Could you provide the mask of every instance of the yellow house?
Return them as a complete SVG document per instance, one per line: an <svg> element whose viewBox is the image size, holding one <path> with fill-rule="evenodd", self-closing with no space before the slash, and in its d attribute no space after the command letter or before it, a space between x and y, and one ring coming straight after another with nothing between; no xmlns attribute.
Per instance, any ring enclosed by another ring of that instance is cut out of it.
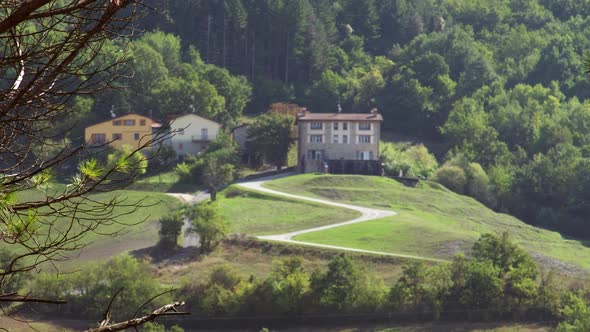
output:
<svg viewBox="0 0 590 332"><path fill-rule="evenodd" d="M152 128L160 126L150 118L137 114L129 114L99 123L85 128L85 140L87 144L94 145L98 145L108 143L113 147L119 149L123 146L128 145L134 148L145 144L152 139Z"/></svg>

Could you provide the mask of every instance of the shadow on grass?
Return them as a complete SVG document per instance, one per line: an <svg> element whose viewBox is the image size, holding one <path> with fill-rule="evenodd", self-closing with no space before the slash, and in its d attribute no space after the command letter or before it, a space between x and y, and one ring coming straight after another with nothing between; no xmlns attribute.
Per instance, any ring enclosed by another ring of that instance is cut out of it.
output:
<svg viewBox="0 0 590 332"><path fill-rule="evenodd" d="M144 182L140 180L127 188L128 190L143 191L153 192L172 193L193 193L204 190L204 187L199 185L183 183L179 182L175 183L156 183Z"/></svg>
<svg viewBox="0 0 590 332"><path fill-rule="evenodd" d="M131 256L137 259L147 259L153 263L162 265L181 264L189 262L197 261L203 258L204 256L199 248L194 246L184 247L177 246L176 248L163 250L160 246L154 246L135 250L130 252Z"/></svg>
<svg viewBox="0 0 590 332"><path fill-rule="evenodd" d="M553 231L559 233L563 239L574 242L576 242L586 247L590 248L590 239L580 238L571 236L560 232L553 229L548 229L551 231Z"/></svg>

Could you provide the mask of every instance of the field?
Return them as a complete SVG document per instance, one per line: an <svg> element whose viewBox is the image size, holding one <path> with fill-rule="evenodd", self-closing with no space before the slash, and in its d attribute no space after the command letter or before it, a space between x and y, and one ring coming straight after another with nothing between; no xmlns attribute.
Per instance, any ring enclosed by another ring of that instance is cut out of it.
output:
<svg viewBox="0 0 590 332"><path fill-rule="evenodd" d="M575 255L587 255L589 250L576 241L566 241L556 233L535 229L509 216L494 213L469 198L453 194L438 186L427 183L416 189L407 188L394 181L375 177L300 175L268 182L267 187L288 192L399 212L396 216L299 236L298 240L374 250L443 258L449 258L454 252L467 250L480 233L507 230L532 252L536 241L546 241L558 259L585 267L582 258L578 259ZM154 262L156 276L163 285L179 287L185 280L204 281L215 267L229 264L244 277L265 278L271 271L275 261L293 255L301 256L308 271L327 269L328 261L338 252L289 244L265 243L246 237L225 242L210 255L200 256L191 248L180 249L178 256ZM304 201L294 200L230 186L219 194L218 203L221 211L230 222L230 233L238 233L250 236L284 233L349 220L357 217L359 212ZM119 236L113 237L91 234L85 239L89 246L73 259L60 266L66 270L88 263L107 259L121 253L153 246L157 240L159 218L180 205L175 198L159 193L129 190L95 195L94 199L105 201L117 195L135 201L145 198L144 207L125 219L125 223L146 220L141 224L124 228ZM520 325L496 326L451 326L418 325L401 327L374 327L331 329L325 331L448 331L550 331L544 327ZM362 266L368 274L383 280L387 286L396 282L407 259L352 253L351 258ZM41 330L59 331L61 326L71 328L79 322L53 321L34 326ZM114 224L103 229L106 233L118 230ZM25 326L16 324L14 330L30 330ZM575 259L567 261L567 252ZM125 208L119 208L118 213L125 213ZM294 328L286 331L301 331L305 330ZM560 245L563 252L555 251Z"/></svg>
<svg viewBox="0 0 590 332"><path fill-rule="evenodd" d="M311 272L316 269L326 270L330 260L336 253L331 250L320 250L313 248L295 245L289 245L277 244L269 245L253 240L224 241L212 254L205 256L193 255L180 262L168 261L156 264L158 268L158 278L163 284L178 287L186 280L201 281L207 280L211 271L215 268L222 265L230 266L246 279L252 276L259 279L264 279L269 275L276 261L292 256L302 256L307 271ZM409 260L352 253L350 257L364 269L368 275L384 281L387 286L395 283L401 274L401 266Z"/></svg>
<svg viewBox="0 0 590 332"><path fill-rule="evenodd" d="M189 183L181 182L179 176L173 171L169 171L146 177L138 180L127 189L140 191L159 192L189 193L194 193L203 189L202 186Z"/></svg>
<svg viewBox="0 0 590 332"><path fill-rule="evenodd" d="M223 191L218 200L220 210L230 222L231 226L230 232L251 235L262 235L284 233L319 226L336 223L356 218L361 214L355 211L295 200L250 191L232 186Z"/></svg>
<svg viewBox="0 0 590 332"><path fill-rule="evenodd" d="M274 180L265 184L269 188L287 192L368 207L394 210L400 214L393 217L301 235L294 239L301 241L379 251L400 253L439 258L450 258L455 252L467 252L474 241L483 233L500 233L507 232L547 268L558 269L566 273L579 273L581 269L590 270L590 249L585 242L566 239L558 233L532 227L513 217L507 215L496 213L471 198L455 194L436 184L425 182L421 183L418 188L408 188L391 179L376 177L350 176L335 176L308 174Z"/></svg>
<svg viewBox="0 0 590 332"><path fill-rule="evenodd" d="M105 260L113 256L129 251L152 246L158 242L158 226L157 221L162 217L179 206L177 199L161 193L150 193L128 190L121 190L112 192L91 195L89 199L100 202L107 202L116 198L124 200L122 204L129 205L136 202L140 202L141 206L136 210L130 206L120 206L114 209L113 215L118 216L113 223L104 225L92 232L87 233L81 243L87 246L82 250L71 254L71 259L58 264L65 268L77 266L82 262L87 262L97 260ZM68 218L58 218L53 224L63 228L71 224ZM42 193L32 190L20 195L27 195L28 199L42 198ZM79 217L92 219L91 215L80 213ZM80 226L74 225L74 231L79 230ZM41 228L39 232L45 232Z"/></svg>

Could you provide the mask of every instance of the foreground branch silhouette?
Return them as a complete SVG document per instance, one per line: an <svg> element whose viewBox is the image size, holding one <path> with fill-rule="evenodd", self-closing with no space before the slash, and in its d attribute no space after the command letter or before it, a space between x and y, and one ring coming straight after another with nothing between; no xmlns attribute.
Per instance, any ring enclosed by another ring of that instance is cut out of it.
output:
<svg viewBox="0 0 590 332"><path fill-rule="evenodd" d="M143 201L129 202L126 197L115 196L105 201L94 199L92 194L113 191L131 184L141 175L144 152L150 150L150 156L156 156L161 142L171 135L160 132L123 154L114 164L100 163L100 159L109 149L109 141L101 145L88 145L81 139L64 140L77 124L67 122L76 115L77 98L88 98L107 89L117 88L117 80L133 77L127 66L126 39L136 33L132 23L145 9L142 0L2 0L0 6L0 247L10 253L8 258L0 259L0 310L8 314L19 311L15 304L33 303L60 304L65 301L19 294L15 281L44 264L57 269L55 262L67 260L70 254L83 248L85 236L105 226L116 226L107 235L114 235L131 224L121 221L145 205ZM176 302L159 309L146 316L128 321L129 327L136 326L159 316L172 314L180 304ZM70 176L64 185L54 186L53 176L58 170ZM115 331L119 329L104 329L111 325L123 326L123 323L111 324L108 319L100 331Z"/></svg>
<svg viewBox="0 0 590 332"><path fill-rule="evenodd" d="M154 321L156 318L166 316L189 315L189 313L187 312L178 311L177 308L184 305L184 302L175 302L161 307L155 310L151 313L147 315L140 317L117 323L110 324L110 316L106 317L101 323L99 327L93 329L89 329L84 332L94 332L121 331L130 328L134 328L139 326L147 322Z"/></svg>

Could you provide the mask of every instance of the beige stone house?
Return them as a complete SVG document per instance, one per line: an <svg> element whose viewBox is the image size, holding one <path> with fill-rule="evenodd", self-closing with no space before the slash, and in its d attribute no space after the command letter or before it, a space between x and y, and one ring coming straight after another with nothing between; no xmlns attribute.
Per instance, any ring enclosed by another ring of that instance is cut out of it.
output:
<svg viewBox="0 0 590 332"><path fill-rule="evenodd" d="M360 173L365 174L380 174L379 152L380 126L383 119L379 112L374 111L370 113L301 113L297 118L299 135L298 142L298 165L301 172Z"/></svg>

